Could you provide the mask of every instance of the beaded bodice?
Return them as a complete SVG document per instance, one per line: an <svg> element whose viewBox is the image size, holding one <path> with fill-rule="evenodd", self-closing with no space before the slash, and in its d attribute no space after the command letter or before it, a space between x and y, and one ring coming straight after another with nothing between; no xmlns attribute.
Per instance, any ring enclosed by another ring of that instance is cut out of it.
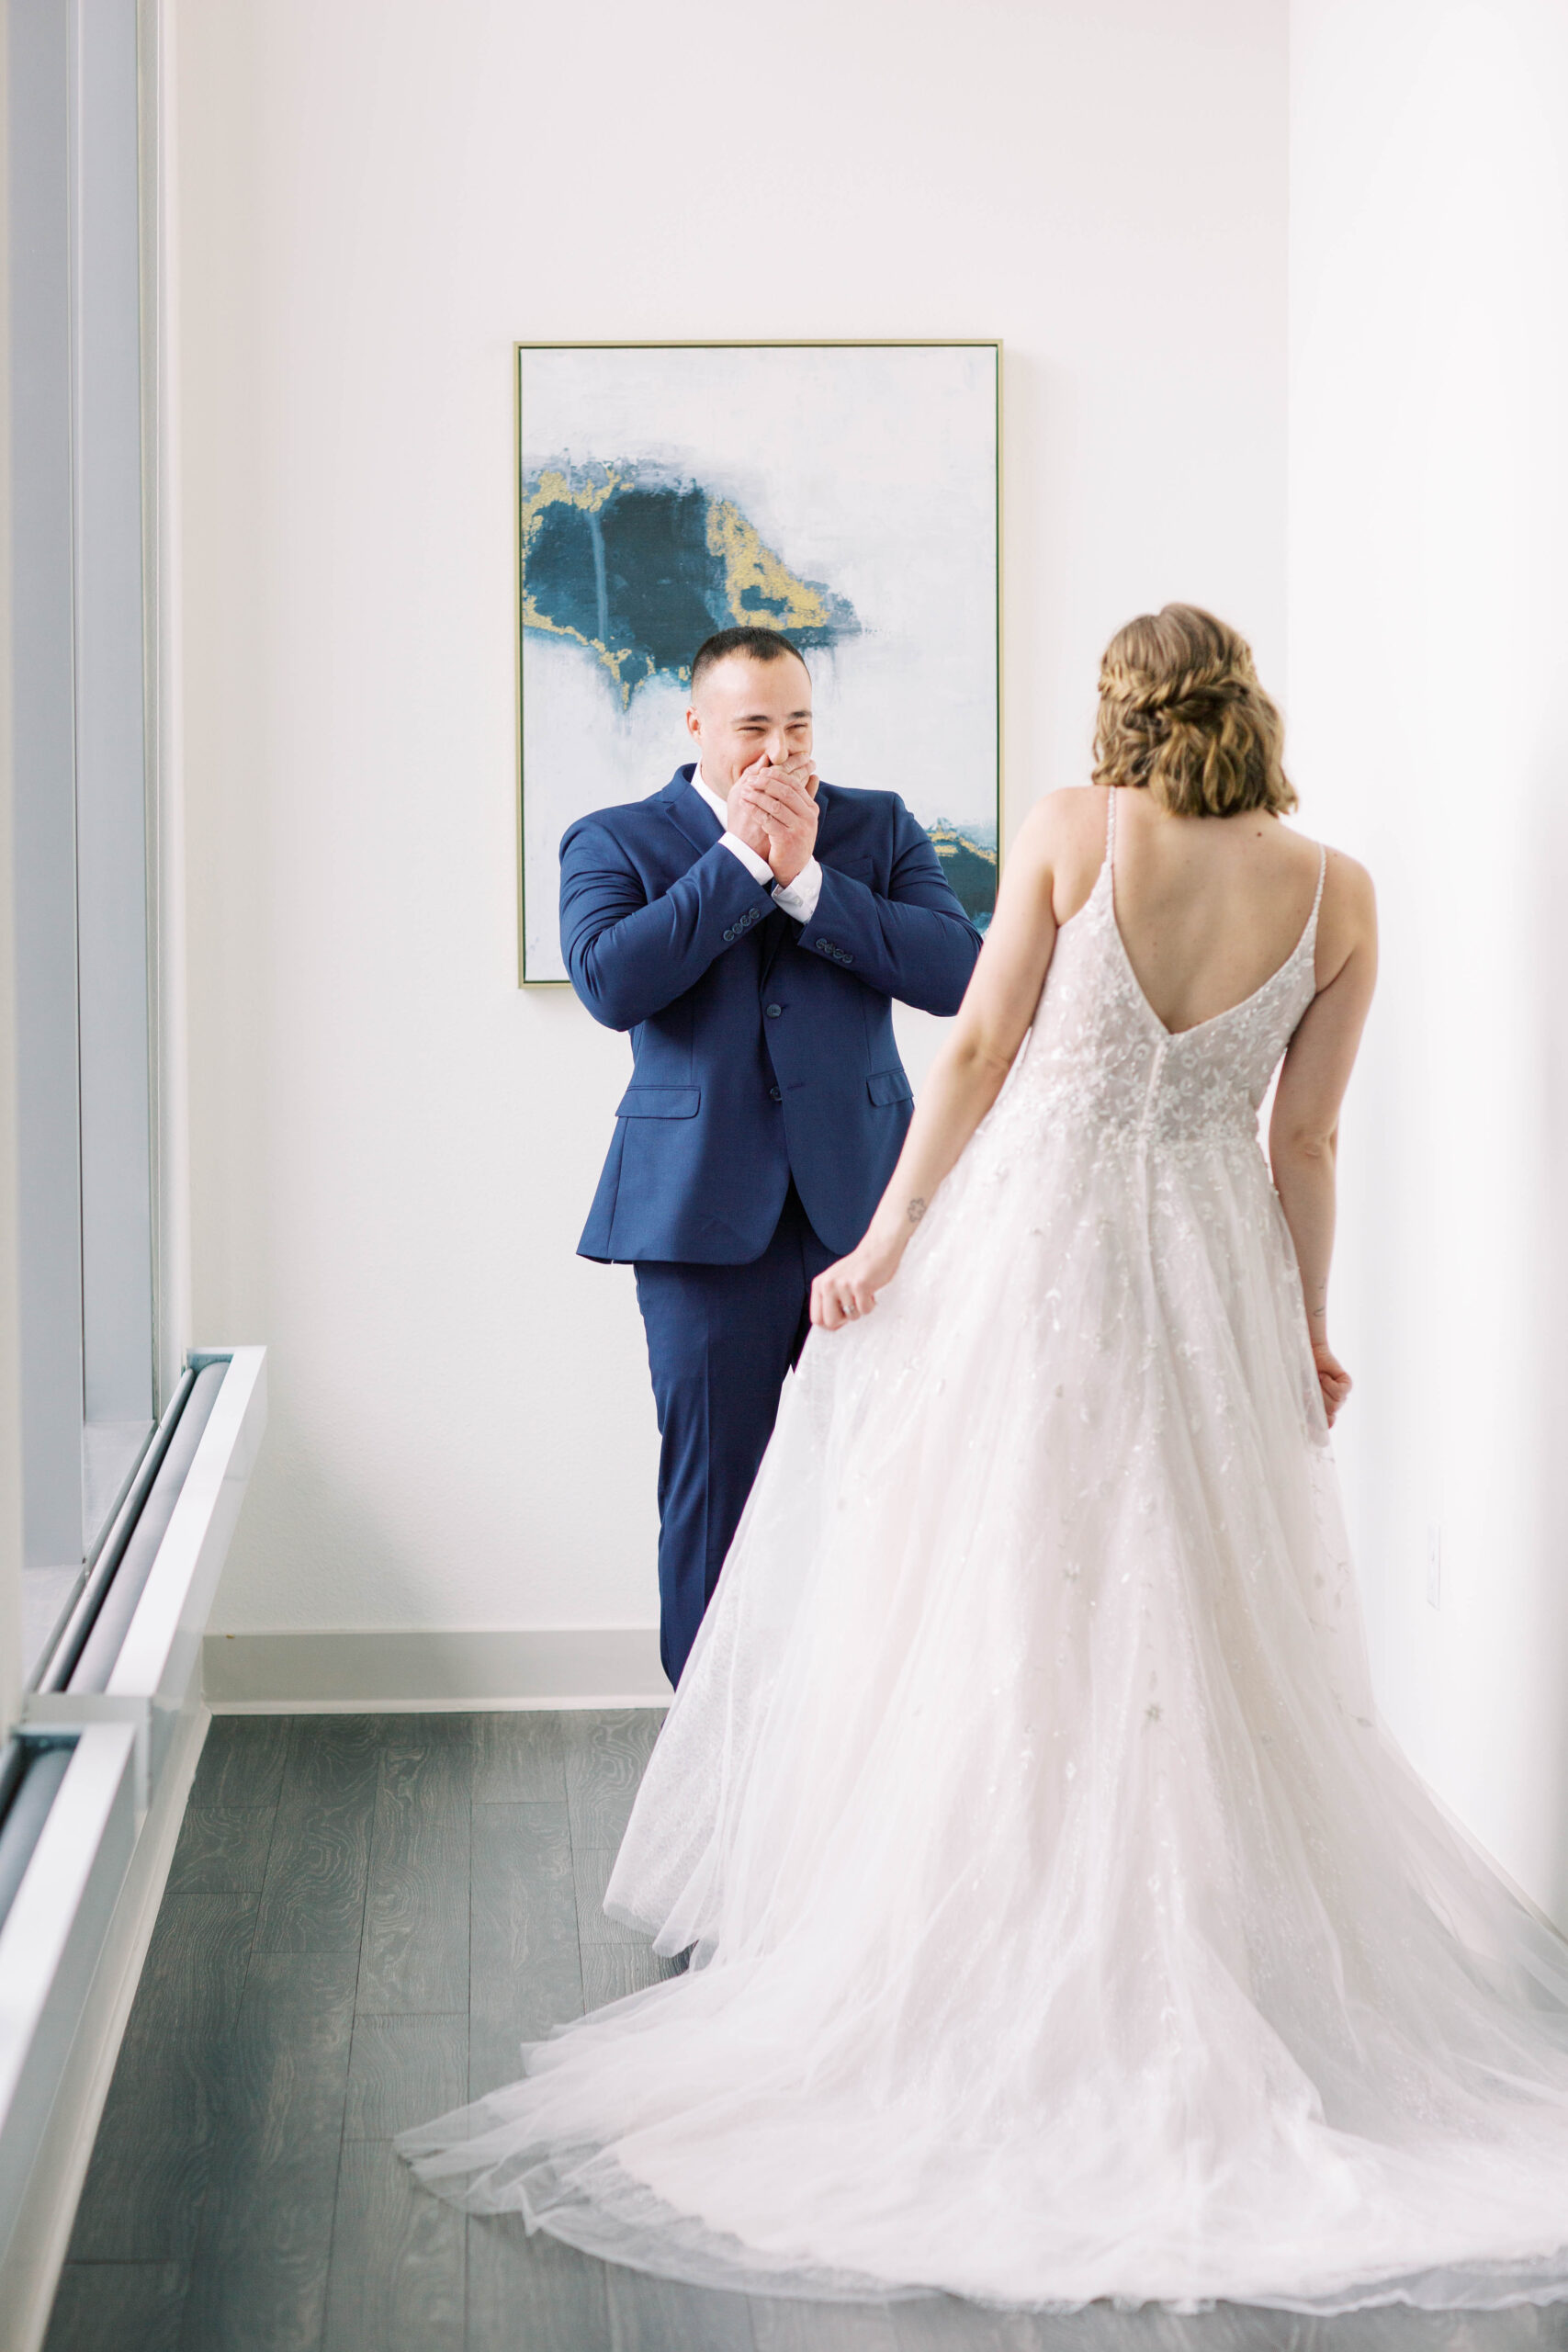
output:
<svg viewBox="0 0 1568 2352"><path fill-rule="evenodd" d="M1256 1147L1258 1113L1274 1070L1315 992L1314 950L1325 860L1321 850L1317 888L1310 916L1294 950L1261 987L1240 1003L1186 1031L1171 1033L1155 1013L1133 970L1118 925L1114 903L1115 793L1110 792L1106 855L1089 899L1060 930L1028 1051L1012 1089L1018 1112L1030 1108L1089 1124L1107 1137L1160 1148L1238 1139Z"/></svg>

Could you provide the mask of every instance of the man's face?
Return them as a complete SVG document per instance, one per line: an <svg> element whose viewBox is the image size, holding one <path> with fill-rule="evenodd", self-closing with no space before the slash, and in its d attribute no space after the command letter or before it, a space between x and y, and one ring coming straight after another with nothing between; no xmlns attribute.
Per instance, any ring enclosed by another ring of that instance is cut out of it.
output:
<svg viewBox="0 0 1568 2352"><path fill-rule="evenodd" d="M791 653L768 662L737 652L714 664L705 673L686 716L687 729L698 746L703 780L724 799L741 773L765 756L772 766L809 761L812 746L811 682L803 663Z"/></svg>

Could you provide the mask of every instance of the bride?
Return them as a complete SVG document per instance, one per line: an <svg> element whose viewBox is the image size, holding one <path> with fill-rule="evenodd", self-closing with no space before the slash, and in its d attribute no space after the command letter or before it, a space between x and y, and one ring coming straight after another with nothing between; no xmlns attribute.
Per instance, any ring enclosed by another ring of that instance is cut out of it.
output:
<svg viewBox="0 0 1568 2352"><path fill-rule="evenodd" d="M476 2211L510 2211L601 2256L705 2284L827 2297L932 2291L1023 2306L1218 2299L1325 2312L1381 2302L1481 2306L1568 2298L1568 1955L1447 1824L1375 1720L1326 1431L1350 1388L1326 1329L1337 1119L1374 982L1373 892L1361 868L1290 831L1279 719L1240 638L1204 612L1176 605L1123 628L1103 660L1093 786L1053 794L1022 826L976 975L864 1241L816 1283L812 1335L632 1817L605 1904L692 1968L531 2046L523 2081L402 2138L423 2180ZM1264 1164L1257 1113L1282 1055Z"/></svg>

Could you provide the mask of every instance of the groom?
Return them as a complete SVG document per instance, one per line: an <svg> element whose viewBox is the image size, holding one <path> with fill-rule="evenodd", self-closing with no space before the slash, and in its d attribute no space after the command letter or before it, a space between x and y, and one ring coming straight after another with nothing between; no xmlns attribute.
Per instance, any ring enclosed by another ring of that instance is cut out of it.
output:
<svg viewBox="0 0 1568 2352"><path fill-rule="evenodd" d="M911 1091L894 1044L892 998L947 1016L957 1011L980 946L922 830L896 794L822 784L812 759L811 680L800 653L777 631L733 628L708 639L694 657L687 727L698 756L650 797L579 820L561 843L561 939L574 989L597 1020L632 1034L634 1069L579 1251L595 1261L634 1262L662 1441L659 1483L661 1658L672 1684L679 1680L773 1426L782 1384L805 1339L813 1276L858 1244L896 1161L911 1113Z"/></svg>

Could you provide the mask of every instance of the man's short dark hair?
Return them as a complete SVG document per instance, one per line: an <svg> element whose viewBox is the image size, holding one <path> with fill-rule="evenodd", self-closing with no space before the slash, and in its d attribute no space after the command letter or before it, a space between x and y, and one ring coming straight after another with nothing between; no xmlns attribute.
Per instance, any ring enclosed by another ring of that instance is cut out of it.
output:
<svg viewBox="0 0 1568 2352"><path fill-rule="evenodd" d="M764 663L772 663L788 655L801 662L805 668L804 656L789 638L775 629L750 626L730 628L709 636L697 650L691 666L691 690L694 695L703 676L716 664L738 653Z"/></svg>

